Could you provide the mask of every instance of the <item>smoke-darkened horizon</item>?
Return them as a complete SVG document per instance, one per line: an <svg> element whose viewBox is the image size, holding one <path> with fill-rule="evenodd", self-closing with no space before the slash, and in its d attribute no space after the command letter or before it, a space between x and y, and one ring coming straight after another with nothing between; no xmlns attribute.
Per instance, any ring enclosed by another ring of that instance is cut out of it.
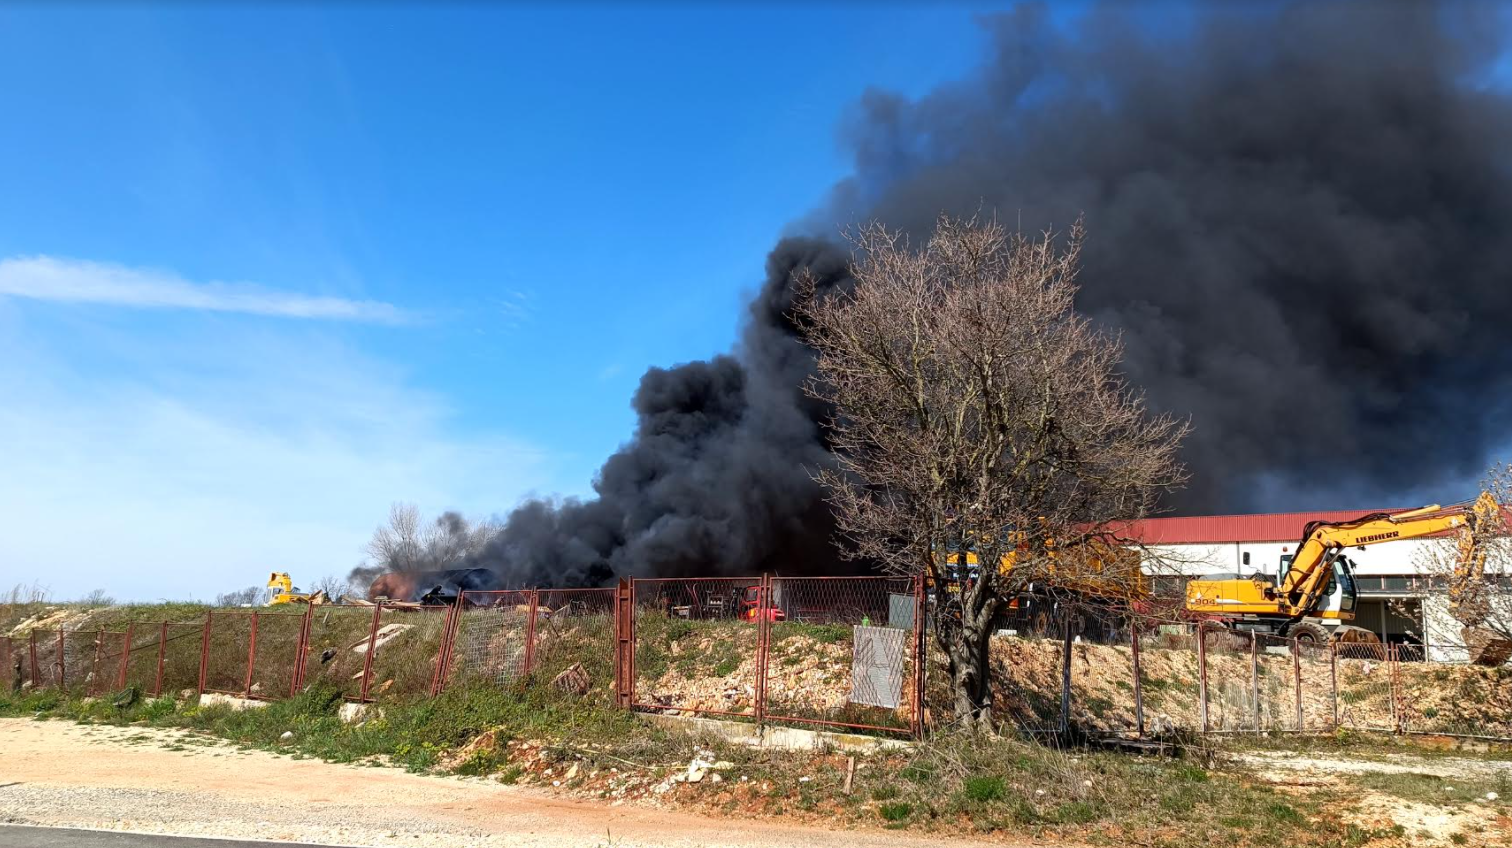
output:
<svg viewBox="0 0 1512 848"><path fill-rule="evenodd" d="M842 224L873 219L922 237L940 213L995 215L1030 230L1062 228L1083 215L1089 232L1079 306L1125 339L1127 370L1158 409L1192 417L1194 429L1184 453L1193 485L1170 503L1182 513L1306 508L1392 496L1474 476L1500 438L1512 391L1512 341L1501 325L1512 312L1509 168L1512 126L1508 92L1490 77L1501 43L1492 9L1389 3L1200 8L1178 31L1157 34L1114 5L1093 12L1067 32L1034 6L985 21L991 53L977 74L915 100L880 91L867 94L841 134L854 159L854 172L800 228L813 236L782 239L769 258L766 276L733 354L646 373L633 400L639 423L631 441L604 463L590 501L524 503L471 565L489 567L509 585L593 585L617 576L831 572L838 568L827 509L809 473L829 462L815 405L800 390L812 360L785 316L793 270L808 266L828 286L845 284L848 255L832 238Z"/></svg>

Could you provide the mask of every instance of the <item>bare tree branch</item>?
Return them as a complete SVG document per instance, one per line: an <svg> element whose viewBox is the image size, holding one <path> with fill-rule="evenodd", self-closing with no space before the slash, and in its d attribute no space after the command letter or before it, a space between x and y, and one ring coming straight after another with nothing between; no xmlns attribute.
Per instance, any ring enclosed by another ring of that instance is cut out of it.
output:
<svg viewBox="0 0 1512 848"><path fill-rule="evenodd" d="M838 467L818 473L845 537L844 553L878 562L891 574L926 574L933 588L932 625L949 661L960 715L983 720L991 698L986 678L987 636L1001 604L1036 581L1097 588L1102 595L1131 597L1141 590L1138 564L1108 567L1118 546L1088 544L1112 539L1115 522L1145 516L1163 493L1186 479L1174 456L1186 423L1148 414L1142 399L1119 375L1120 342L1092 327L1074 308L1075 280L1083 233L1079 222L1060 246L1050 232L1031 239L989 223L941 218L927 244L913 250L899 235L874 224L855 233L854 289L820 297L813 279L800 279L794 317L818 355L817 375L807 390L836 410L829 424ZM1008 562L1012 568L970 566Z"/></svg>

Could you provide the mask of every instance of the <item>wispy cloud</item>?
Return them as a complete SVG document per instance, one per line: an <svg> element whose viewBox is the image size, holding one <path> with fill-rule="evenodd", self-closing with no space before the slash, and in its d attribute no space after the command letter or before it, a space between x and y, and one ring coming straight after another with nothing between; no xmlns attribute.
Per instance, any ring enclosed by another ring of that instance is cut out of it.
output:
<svg viewBox="0 0 1512 848"><path fill-rule="evenodd" d="M286 318L382 323L403 323L409 316L393 304L279 291L251 284L215 282L195 283L168 272L51 256L35 256L0 259L0 295L59 302L101 304L136 308L201 310L250 314Z"/></svg>
<svg viewBox="0 0 1512 848"><path fill-rule="evenodd" d="M507 432L465 430L457 421L449 398L409 383L402 368L319 334L239 327L210 339L142 339L130 373L98 367L95 353L49 339L0 318L0 513L18 532L0 533L0 573L48 585L61 597L101 588L119 598L204 597L259 581L270 570L291 571L300 582L346 571L362 557L362 546L394 500L413 500L432 513L452 507L470 515L508 509L527 492L552 488L552 456Z"/></svg>

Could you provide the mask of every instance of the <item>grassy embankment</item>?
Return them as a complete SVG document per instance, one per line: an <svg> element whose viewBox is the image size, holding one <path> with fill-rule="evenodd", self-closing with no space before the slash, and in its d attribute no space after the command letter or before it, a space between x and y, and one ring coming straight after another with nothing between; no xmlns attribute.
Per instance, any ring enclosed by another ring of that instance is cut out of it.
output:
<svg viewBox="0 0 1512 848"><path fill-rule="evenodd" d="M570 792L606 798L644 798L727 814L784 815L804 819L961 833L988 833L1113 844L1190 845L1199 840L1229 845L1358 845L1397 838L1390 830L1369 831L1346 822L1347 805L1327 791L1288 792L1232 768L1210 768L1190 759L1141 758L1093 751L1064 752L1005 738L941 736L910 751L876 751L857 756L851 792L844 792L848 755L830 751L796 753L754 749L653 726L632 714L537 687L520 690L461 685L434 699L397 699L362 724L346 725L335 716L342 694L321 682L295 698L242 712L199 706L196 699L144 699L126 694L91 701L50 691L0 696L0 714L190 729L256 748L347 763L390 764L413 770L488 775L500 781L561 785ZM729 765L697 784L669 782L698 755Z"/></svg>

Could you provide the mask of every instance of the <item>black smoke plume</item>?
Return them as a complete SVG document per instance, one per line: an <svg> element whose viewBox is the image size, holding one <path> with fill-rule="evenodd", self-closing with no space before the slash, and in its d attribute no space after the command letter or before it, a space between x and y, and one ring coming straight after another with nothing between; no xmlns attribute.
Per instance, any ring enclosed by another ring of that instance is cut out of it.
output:
<svg viewBox="0 0 1512 848"><path fill-rule="evenodd" d="M823 290L848 283L848 258L823 241L788 238L769 255L765 285L753 301L735 354L666 369L652 368L643 377L632 402L639 421L631 441L605 462L594 484L597 497L586 501L529 501L517 509L482 553L468 562L501 572L511 585L598 585L618 576L752 575L762 573L835 573L838 567L831 540L833 524L810 474L832 461L819 433L822 410L801 390L813 361L789 318L792 275L807 268Z"/></svg>
<svg viewBox="0 0 1512 848"><path fill-rule="evenodd" d="M1493 77L1503 23L1490 5L1373 2L1253 6L1220 3L1159 21L1139 7L1110 5L1064 27L1034 6L985 21L992 54L978 74L915 100L880 91L868 93L844 129L855 171L802 228L828 240L842 223L875 219L922 236L940 213L991 215L1027 230L1065 226L1083 214L1089 233L1079 306L1124 337L1128 371L1157 408L1191 416L1195 429L1185 452L1194 484L1171 505L1186 512L1351 506L1363 498L1397 498L1474 476L1490 449L1505 444L1512 385L1512 158L1512 114L1506 85ZM816 411L799 390L810 359L783 315L792 269L811 266L828 284L844 284L846 252L827 240L789 239L779 244L735 355L647 373L634 400L640 423L632 441L604 464L591 502L523 505L479 560L518 583L597 583L611 576L823 571L835 568L826 510L807 470L828 462Z"/></svg>

